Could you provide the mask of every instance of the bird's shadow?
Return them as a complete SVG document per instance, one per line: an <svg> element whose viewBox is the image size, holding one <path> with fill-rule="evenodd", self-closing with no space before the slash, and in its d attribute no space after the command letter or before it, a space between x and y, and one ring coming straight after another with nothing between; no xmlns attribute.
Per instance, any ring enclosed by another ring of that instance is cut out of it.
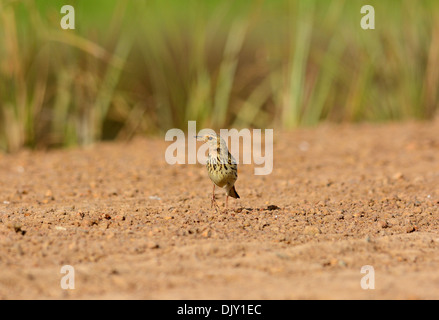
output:
<svg viewBox="0 0 439 320"><path fill-rule="evenodd" d="M271 211L280 210L281 208L275 205L267 205L269 206L259 207L238 207L233 209L234 214L235 213L248 212L254 212L267 211Z"/></svg>

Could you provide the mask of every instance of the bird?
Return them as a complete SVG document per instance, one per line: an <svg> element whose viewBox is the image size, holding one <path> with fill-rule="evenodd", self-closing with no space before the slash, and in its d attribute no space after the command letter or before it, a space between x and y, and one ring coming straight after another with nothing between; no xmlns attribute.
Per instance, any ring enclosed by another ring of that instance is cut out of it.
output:
<svg viewBox="0 0 439 320"><path fill-rule="evenodd" d="M215 185L221 188L225 188L226 196L225 208L227 211L228 203L228 198L229 196L236 199L240 198L234 186L238 177L237 172L237 165L236 161L229 151L226 143L218 134L207 134L203 136L194 136L197 140L202 141L208 145L208 155L206 164L208 175L213 184L211 207L218 208L215 197Z"/></svg>

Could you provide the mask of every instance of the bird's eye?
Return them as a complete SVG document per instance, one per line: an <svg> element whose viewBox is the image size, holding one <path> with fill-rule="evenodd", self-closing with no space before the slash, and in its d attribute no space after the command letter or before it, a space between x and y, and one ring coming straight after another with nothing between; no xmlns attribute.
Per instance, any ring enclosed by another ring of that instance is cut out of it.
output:
<svg viewBox="0 0 439 320"><path fill-rule="evenodd" d="M208 140L212 140L212 137L208 137Z"/></svg>

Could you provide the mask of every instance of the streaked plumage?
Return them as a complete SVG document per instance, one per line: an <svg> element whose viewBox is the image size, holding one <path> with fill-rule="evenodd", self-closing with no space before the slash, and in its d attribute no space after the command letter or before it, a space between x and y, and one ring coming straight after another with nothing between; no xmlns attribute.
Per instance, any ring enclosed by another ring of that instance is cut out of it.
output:
<svg viewBox="0 0 439 320"><path fill-rule="evenodd" d="M226 192L226 209L228 204L228 197L230 196L234 198L240 198L234 186L237 179L237 164L235 160L228 150L226 143L219 135L206 135L202 137L199 136L195 137L208 144L209 148L208 156L206 165L209 177L214 184L213 187L212 206L216 205L215 200L215 185L222 188L225 188Z"/></svg>

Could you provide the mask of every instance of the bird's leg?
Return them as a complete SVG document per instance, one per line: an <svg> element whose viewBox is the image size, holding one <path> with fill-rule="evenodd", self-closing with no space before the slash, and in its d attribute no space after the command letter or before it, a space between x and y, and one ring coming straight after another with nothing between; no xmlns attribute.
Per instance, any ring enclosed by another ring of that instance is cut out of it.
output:
<svg viewBox="0 0 439 320"><path fill-rule="evenodd" d="M215 197L215 184L213 184L213 190L211 202L211 207L212 207L216 206Z"/></svg>
<svg viewBox="0 0 439 320"><path fill-rule="evenodd" d="M225 210L226 212L228 208L228 197L230 196L226 195Z"/></svg>

